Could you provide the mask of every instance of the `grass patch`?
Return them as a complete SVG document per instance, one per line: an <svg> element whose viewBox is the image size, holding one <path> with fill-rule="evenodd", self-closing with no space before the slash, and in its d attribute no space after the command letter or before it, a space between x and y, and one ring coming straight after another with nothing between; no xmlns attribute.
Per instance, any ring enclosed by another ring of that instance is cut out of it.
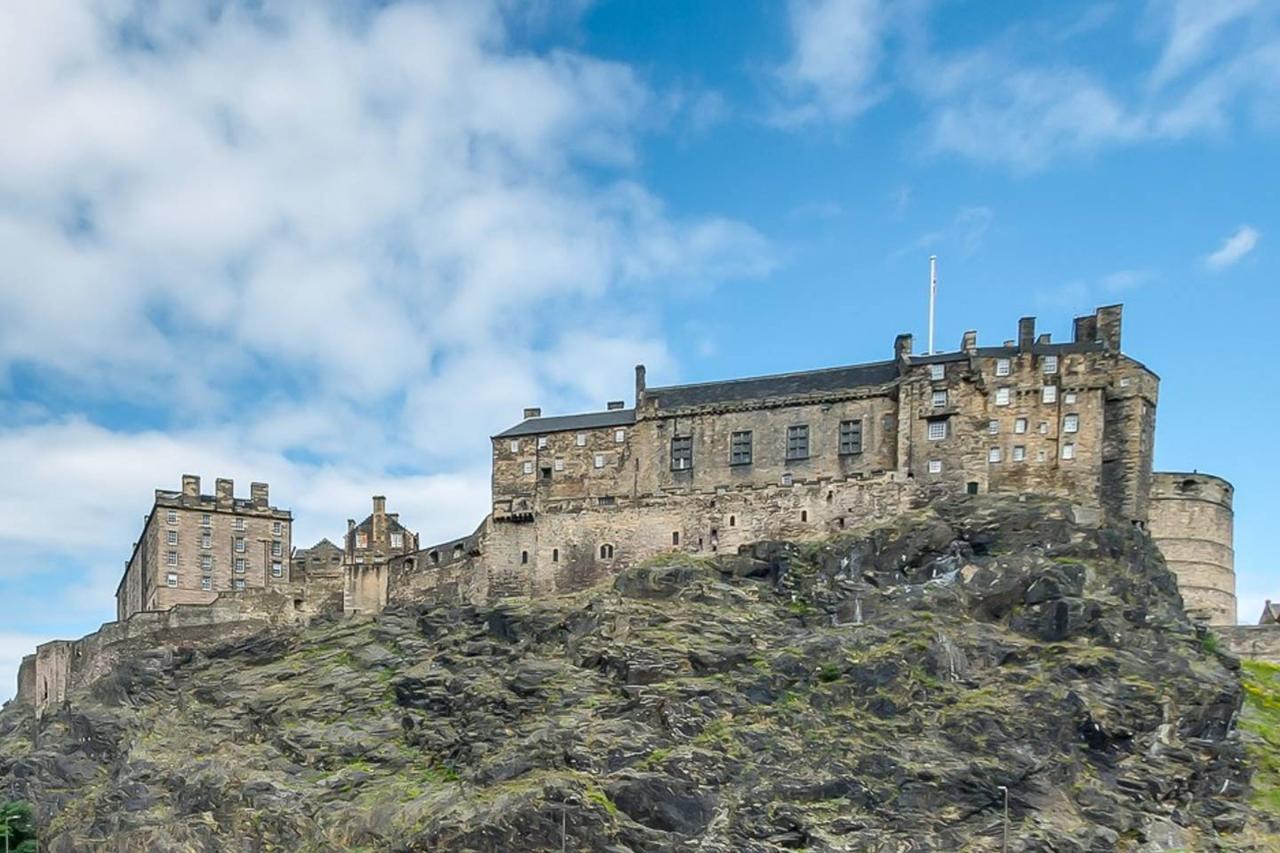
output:
<svg viewBox="0 0 1280 853"><path fill-rule="evenodd" d="M1211 654L1217 654L1220 650L1220 641L1216 634L1207 629L1201 639L1201 645L1204 651Z"/></svg>
<svg viewBox="0 0 1280 853"><path fill-rule="evenodd" d="M1240 721L1240 726L1257 737L1248 747L1255 766L1252 801L1254 806L1280 818L1280 666L1258 661L1242 661L1242 678L1246 699Z"/></svg>

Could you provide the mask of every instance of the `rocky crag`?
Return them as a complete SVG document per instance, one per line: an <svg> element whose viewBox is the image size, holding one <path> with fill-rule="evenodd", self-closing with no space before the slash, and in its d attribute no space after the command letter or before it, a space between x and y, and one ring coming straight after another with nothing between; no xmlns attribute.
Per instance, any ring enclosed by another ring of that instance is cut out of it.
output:
<svg viewBox="0 0 1280 853"><path fill-rule="evenodd" d="M1250 782L1266 737L1236 728L1245 693L1237 663L1185 619L1173 577L1142 532L1083 523L1066 503L972 497L820 543L759 543L741 554L699 558L672 555L571 597L484 606L400 605L371 620L315 623L202 646L161 646L137 655L42 718L15 704L0 712L0 784L38 807L45 850L728 850L1001 850L1007 789L1010 850L1279 850L1276 825Z"/></svg>

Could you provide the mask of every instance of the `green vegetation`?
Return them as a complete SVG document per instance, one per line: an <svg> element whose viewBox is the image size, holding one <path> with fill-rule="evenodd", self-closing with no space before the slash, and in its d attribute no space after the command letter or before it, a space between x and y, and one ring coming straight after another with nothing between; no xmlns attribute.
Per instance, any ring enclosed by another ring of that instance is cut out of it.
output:
<svg viewBox="0 0 1280 853"><path fill-rule="evenodd" d="M1207 652L1212 654L1220 652L1220 643L1217 635L1207 629L1201 640L1202 648Z"/></svg>
<svg viewBox="0 0 1280 853"><path fill-rule="evenodd" d="M1253 779L1253 805L1280 818L1280 666L1256 661L1243 661L1242 666L1246 700L1240 726L1257 737L1257 741L1249 746L1256 769Z"/></svg>
<svg viewBox="0 0 1280 853"><path fill-rule="evenodd" d="M4 842L4 849L17 853L37 853L37 844L33 813L29 804L19 801L8 801L0 805L0 837Z"/></svg>

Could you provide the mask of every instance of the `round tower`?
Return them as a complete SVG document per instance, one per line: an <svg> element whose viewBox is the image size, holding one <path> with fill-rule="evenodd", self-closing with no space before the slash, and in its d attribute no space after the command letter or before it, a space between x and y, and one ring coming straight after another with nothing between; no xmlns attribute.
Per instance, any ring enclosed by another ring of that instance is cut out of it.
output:
<svg viewBox="0 0 1280 853"><path fill-rule="evenodd" d="M1218 476L1199 473L1156 472L1153 476L1149 514L1149 532L1164 556L1169 567L1176 575L1188 614L1196 620L1213 625L1236 625L1236 604L1233 541L1233 486Z"/></svg>

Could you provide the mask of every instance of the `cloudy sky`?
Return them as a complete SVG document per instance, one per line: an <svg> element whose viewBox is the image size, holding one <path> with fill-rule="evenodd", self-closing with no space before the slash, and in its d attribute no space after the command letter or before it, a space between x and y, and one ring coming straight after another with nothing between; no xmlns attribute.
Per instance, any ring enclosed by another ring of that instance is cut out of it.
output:
<svg viewBox="0 0 1280 853"><path fill-rule="evenodd" d="M1250 621L1280 586L1263 520L1276 503L1274 319L1280 304L1267 262L1280 232L1280 5L1262 0L998 4L936 0L742 0L734 3L652 0L323 3L281 0L47 0L0 5L0 531L0 697L10 695L17 659L40 641L86 633L114 615L112 594L155 487L176 488L182 472L270 481L274 502L295 510L297 543L335 535L380 492L427 541L471 531L487 507L487 436L516 422L524 405L574 412L630 395L632 364L646 362L654 385L885 358L897 331L924 332L928 254L940 255L939 341L951 349L967 327L998 343L1025 313L1061 338L1074 314L1123 300L1127 350L1162 375L1157 466L1212 471L1235 481L1241 618Z"/></svg>

